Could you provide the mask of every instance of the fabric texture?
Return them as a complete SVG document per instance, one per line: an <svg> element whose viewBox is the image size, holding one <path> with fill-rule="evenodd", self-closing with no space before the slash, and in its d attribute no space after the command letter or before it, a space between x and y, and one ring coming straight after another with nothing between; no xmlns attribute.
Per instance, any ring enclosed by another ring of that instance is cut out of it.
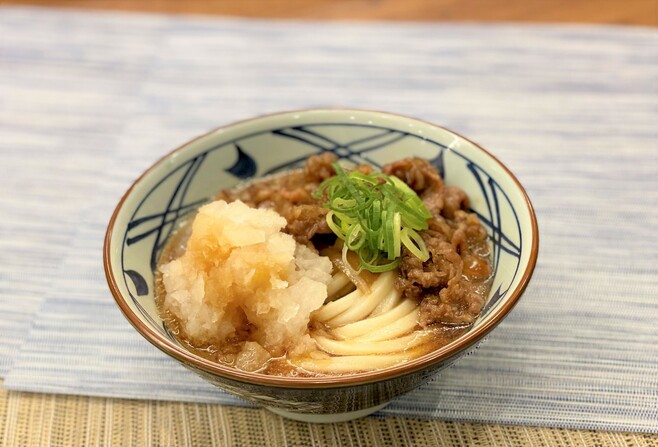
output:
<svg viewBox="0 0 658 447"><path fill-rule="evenodd" d="M142 171L171 149L214 127L267 112L325 106L383 110L414 116L443 125L481 144L510 168L526 188L537 212L540 231L540 252L534 277L517 307L476 352L417 391L392 402L378 415L571 428L658 432L658 305L658 125L658 32L652 29L584 26L328 23L186 18L0 7L0 185L0 313L0 370L6 388L16 390L238 405L247 404L210 386L144 341L121 315L105 283L101 252L105 227L119 198Z"/></svg>
<svg viewBox="0 0 658 447"><path fill-rule="evenodd" d="M87 447L104 446L206 446L313 447L394 446L433 447L437 446L492 447L522 446L531 447L570 446L654 447L658 445L658 435L632 433L582 431L552 428L482 424L398 417L370 417L339 424L309 424L288 420L261 409L205 404L104 398L64 395L54 395L12 392L0 389L0 440L3 446L44 446L63 447L83 445Z"/></svg>

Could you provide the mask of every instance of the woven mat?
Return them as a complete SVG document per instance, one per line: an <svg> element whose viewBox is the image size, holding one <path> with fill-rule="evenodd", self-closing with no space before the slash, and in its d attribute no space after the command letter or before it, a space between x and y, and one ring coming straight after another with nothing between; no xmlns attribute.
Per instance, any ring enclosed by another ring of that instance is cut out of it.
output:
<svg viewBox="0 0 658 447"><path fill-rule="evenodd" d="M536 275L518 307L479 350L418 392L396 400L380 414L466 421L634 431L658 431L658 335L656 331L658 280L658 207L658 34L655 30L610 27L489 25L343 24L183 18L0 7L0 140L2 146L0 214L0 323L0 370L5 386L15 390L231 404L244 403L209 386L142 340L119 313L105 285L100 259L103 232L113 206L133 179L167 150L220 124L272 111L326 105L342 105L399 112L443 124L481 143L507 164L527 188L538 212L542 244Z"/></svg>
<svg viewBox="0 0 658 447"><path fill-rule="evenodd" d="M658 447L658 435L590 431L435 421L398 417L375 418L370 417L342 424L308 424L287 420L263 410L207 404L196 404L37 394L0 390L0 445L7 446L134 446L229 446L290 447L415 446L502 446L550 447L557 446Z"/></svg>

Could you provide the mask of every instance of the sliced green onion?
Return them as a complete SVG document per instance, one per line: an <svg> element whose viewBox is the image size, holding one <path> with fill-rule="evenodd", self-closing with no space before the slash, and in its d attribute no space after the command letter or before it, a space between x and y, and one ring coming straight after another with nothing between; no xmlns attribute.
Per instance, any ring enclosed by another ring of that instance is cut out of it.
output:
<svg viewBox="0 0 658 447"><path fill-rule="evenodd" d="M337 224L335 217L335 213L330 210L326 217L326 220L328 225L334 234L336 234L340 239L344 240L346 236L344 230L339 226L341 222L340 219Z"/></svg>
<svg viewBox="0 0 658 447"><path fill-rule="evenodd" d="M400 237L402 242L408 250L423 262L427 261L429 258L429 252L421 236L414 230L410 228L404 228L401 232Z"/></svg>
<svg viewBox="0 0 658 447"><path fill-rule="evenodd" d="M365 232L362 228L360 224L356 224L355 226L351 227L345 238L345 244L349 250L356 251L360 249L365 243L367 239Z"/></svg>
<svg viewBox="0 0 658 447"><path fill-rule="evenodd" d="M403 245L413 254L425 262L430 256L423 240L417 232L428 228L427 221L432 215L415 192L399 178L381 173L365 174L358 171L347 172L340 165L334 163L335 176L324 181L312 195L317 199L323 201L323 205L330 210L326 217L328 225L337 236L344 241L343 260L347 266L347 250L355 251L359 260L359 268L375 272L392 270L399 265Z"/></svg>
<svg viewBox="0 0 658 447"><path fill-rule="evenodd" d="M393 250L394 258L399 258L401 255L401 216L399 211L394 214L393 225Z"/></svg>
<svg viewBox="0 0 658 447"><path fill-rule="evenodd" d="M395 260L387 263L368 263L361 261L363 268L371 272L375 273L379 273L389 271L395 269L401 263L399 258Z"/></svg>

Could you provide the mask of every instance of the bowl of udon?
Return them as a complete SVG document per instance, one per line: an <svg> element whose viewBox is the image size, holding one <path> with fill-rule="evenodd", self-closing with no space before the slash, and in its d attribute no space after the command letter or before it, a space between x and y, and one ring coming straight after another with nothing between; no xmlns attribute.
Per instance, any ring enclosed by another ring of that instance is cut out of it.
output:
<svg viewBox="0 0 658 447"><path fill-rule="evenodd" d="M321 109L276 113L226 125L197 138L165 155L135 181L116 207L105 236L104 261L108 285L121 311L140 335L181 364L223 390L291 419L327 423L361 417L381 409L396 397L416 389L475 348L512 310L531 279L538 253L538 229L532 205L522 185L504 165L480 146L449 130L421 120L389 113L346 109Z"/></svg>

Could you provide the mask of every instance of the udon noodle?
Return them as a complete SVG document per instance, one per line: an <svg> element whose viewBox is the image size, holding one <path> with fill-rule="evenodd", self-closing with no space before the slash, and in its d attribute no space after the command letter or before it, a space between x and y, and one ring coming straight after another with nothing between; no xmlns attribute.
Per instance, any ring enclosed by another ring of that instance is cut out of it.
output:
<svg viewBox="0 0 658 447"><path fill-rule="evenodd" d="M325 154L310 158L303 169L222 192L214 203L202 207L197 216L172 237L160 260L156 283L156 300L166 324L182 343L202 357L245 370L277 375L304 376L343 374L380 369L407 362L449 343L469 329L479 315L490 286L491 271L486 233L476 216L468 211L468 198L460 189L444 185L437 171L422 159L406 159L383 167L383 173L405 183L428 211L426 223L418 233L419 244L428 252L425 260L418 257L415 248L401 247L400 256L379 272L371 272L363 267L356 251L347 250L348 240L335 235L325 196L320 198L317 192L322 183L336 175L335 156ZM370 166L357 166L353 172L372 174Z"/></svg>

